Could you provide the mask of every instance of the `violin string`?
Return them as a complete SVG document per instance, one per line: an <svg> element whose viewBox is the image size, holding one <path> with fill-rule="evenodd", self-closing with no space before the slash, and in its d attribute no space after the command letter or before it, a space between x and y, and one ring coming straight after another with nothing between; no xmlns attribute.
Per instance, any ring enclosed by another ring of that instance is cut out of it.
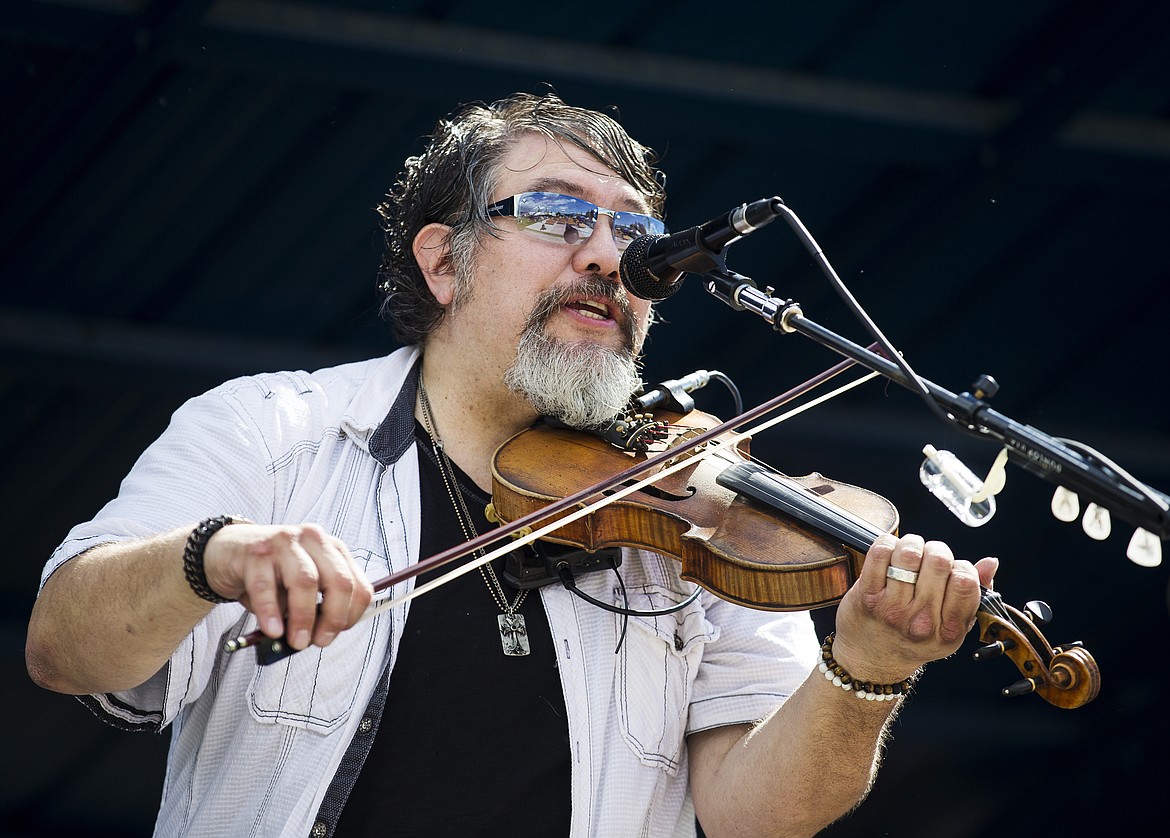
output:
<svg viewBox="0 0 1170 838"><path fill-rule="evenodd" d="M857 379L765 421L747 431L731 434L727 441L712 445L690 457L684 457L656 472L613 491L609 494L527 534L517 536L500 547L461 565L445 574L394 598L378 601L369 607L359 622L382 613L476 569L481 565L517 548L529 544L562 527L594 512L692 464L695 460L714 455L725 447L736 445L740 441L808 410L842 394L876 377L877 372L870 372Z"/></svg>
<svg viewBox="0 0 1170 838"><path fill-rule="evenodd" d="M886 532L828 498L813 492L796 481L796 479L749 455L749 461L763 467L777 480L793 493L802 497L815 507L831 507L832 514L844 519L867 538L870 544ZM722 447L712 455L722 459L731 464L735 462L731 457L725 456Z"/></svg>
<svg viewBox="0 0 1170 838"><path fill-rule="evenodd" d="M794 481L790 476L749 455L748 460L762 466L782 481L791 491L804 497L814 504L832 506L834 511L861 530L873 541L885 533L847 509L821 496L817 495ZM762 422L752 428L737 435L728 444L736 444L740 441L753 439L757 435L779 423L802 413L819 403L816 399L792 409L784 414ZM877 372L869 372L847 387L857 386L878 376ZM722 453L726 445L721 445L713 455L731 461Z"/></svg>
<svg viewBox="0 0 1170 838"><path fill-rule="evenodd" d="M748 454L749 461L764 467L776 477L780 479L789 490L806 498L813 504L819 506L829 505L833 507L833 511L846 519L865 533L871 544L884 533L869 522L857 516L849 510L821 496L815 494L794 481L790 476ZM998 593L981 585L981 609L1004 620L1012 620L1011 616ZM748 440L781 421L796 415L813 406L811 402L807 405L795 408L780 417L765 421L754 427L737 435L726 444L734 445L743 440ZM720 445L711 455L733 463L733 458L724 452L725 445ZM854 386L877 376L877 372L872 372L857 380Z"/></svg>

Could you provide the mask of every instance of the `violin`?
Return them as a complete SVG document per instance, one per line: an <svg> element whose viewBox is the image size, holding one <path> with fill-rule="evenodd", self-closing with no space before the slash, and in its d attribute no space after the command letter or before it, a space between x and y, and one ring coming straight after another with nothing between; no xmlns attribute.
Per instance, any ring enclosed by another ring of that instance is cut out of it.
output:
<svg viewBox="0 0 1170 838"><path fill-rule="evenodd" d="M867 550L880 535L897 530L899 518L894 504L874 492L815 474L791 479L749 459L747 442L737 438L709 452L710 442L694 443L718 423L714 418L694 410L686 415L664 414L673 436L644 451L623 450L591 433L539 424L507 440L494 455L492 505L488 513L501 523L524 519L568 496L587 498L591 487L605 484L608 477L629 471L638 459L651 463L650 472L678 465L661 479L566 523L544 539L591 552L613 546L637 547L670 556L681 562L680 575L722 598L752 608L783 611L816 609L837 603L859 576ZM1042 602L1030 603L1024 612L1006 605L996 592L983 588L978 616L982 646L974 655L979 661L1006 654L1025 677L1003 690L1005 696L1035 693L1058 708L1076 708L1093 700L1100 690L1100 674L1093 657L1078 643L1053 648L1038 628L1052 613ZM566 519L568 509L549 520Z"/></svg>

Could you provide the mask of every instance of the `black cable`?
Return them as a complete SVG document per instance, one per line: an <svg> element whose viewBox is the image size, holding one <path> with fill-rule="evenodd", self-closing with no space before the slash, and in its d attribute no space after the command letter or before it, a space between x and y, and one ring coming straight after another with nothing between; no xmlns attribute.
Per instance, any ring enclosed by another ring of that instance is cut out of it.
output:
<svg viewBox="0 0 1170 838"><path fill-rule="evenodd" d="M911 385L910 389L918 394L930 410L946 422L964 428L936 403L923 380L877 325L839 276L812 235L794 212L785 207L782 213L791 228L817 263L835 291L849 309L886 353L886 357L900 369ZM963 428L977 436L981 434Z"/></svg>
<svg viewBox="0 0 1170 838"><path fill-rule="evenodd" d="M619 607L608 604L596 599L580 590L576 585L572 569L566 561L557 565L556 570L565 588L583 600L604 610L627 617L654 617L663 616L675 613L692 604L702 592L702 588L696 584L694 592L683 601L669 608L651 611L640 611L631 609L627 607ZM623 594L623 600L628 607L628 599L625 592L624 580L615 568ZM625 637L625 623L623 623L622 637L618 645L619 650Z"/></svg>
<svg viewBox="0 0 1170 838"><path fill-rule="evenodd" d="M725 374L718 370L714 370L709 373L711 378L718 380L728 389L734 401L734 415L738 415L743 413L743 403L741 394L738 388L732 380Z"/></svg>
<svg viewBox="0 0 1170 838"><path fill-rule="evenodd" d="M623 601L623 605L627 610L629 607L628 592L624 582L624 578L615 564L613 569L618 579ZM618 654L624 642L627 632L629 620L629 615L625 613L622 617L622 626L617 645L614 654Z"/></svg>

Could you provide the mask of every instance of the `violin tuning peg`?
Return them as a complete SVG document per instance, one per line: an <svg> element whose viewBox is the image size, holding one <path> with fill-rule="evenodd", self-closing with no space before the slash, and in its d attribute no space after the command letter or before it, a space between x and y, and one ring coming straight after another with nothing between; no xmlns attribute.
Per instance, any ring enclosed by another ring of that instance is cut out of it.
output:
<svg viewBox="0 0 1170 838"><path fill-rule="evenodd" d="M1075 521L1079 515L1079 499L1075 493L1061 486L1058 486L1051 501L1051 510L1057 519L1067 523Z"/></svg>
<svg viewBox="0 0 1170 838"><path fill-rule="evenodd" d="M1006 651L1014 647L1016 643L1010 638L1005 638L978 648L973 655L974 660L979 661L990 659L1003 655Z"/></svg>
<svg viewBox="0 0 1170 838"><path fill-rule="evenodd" d="M1161 542L1155 535L1139 527L1131 538L1127 550L1127 557L1134 563L1144 567L1155 567L1160 565L1162 560Z"/></svg>
<svg viewBox="0 0 1170 838"><path fill-rule="evenodd" d="M1107 539L1111 531L1111 519L1109 511L1094 503L1090 503L1086 508L1082 523L1083 530L1091 538L1100 541Z"/></svg>
<svg viewBox="0 0 1170 838"><path fill-rule="evenodd" d="M1025 604L1024 611L1034 624L1039 625L1045 625L1050 622L1053 616L1053 612L1050 606L1045 602L1038 600L1033 600Z"/></svg>
<svg viewBox="0 0 1170 838"><path fill-rule="evenodd" d="M1006 697L1011 697L1031 694L1036 690L1037 684L1035 680L1030 678L1025 678L1003 689L1001 694Z"/></svg>

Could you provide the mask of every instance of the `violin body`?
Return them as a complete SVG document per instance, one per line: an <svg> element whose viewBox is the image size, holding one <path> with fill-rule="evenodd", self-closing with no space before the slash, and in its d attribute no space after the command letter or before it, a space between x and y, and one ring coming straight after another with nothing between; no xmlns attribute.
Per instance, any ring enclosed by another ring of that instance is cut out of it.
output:
<svg viewBox="0 0 1170 838"><path fill-rule="evenodd" d="M673 446L679 457L692 459L686 467L561 528L546 539L591 551L614 546L641 548L671 556L681 563L681 576L732 602L763 610L806 610L836 604L858 577L865 554L715 482L718 474L733 461L747 459L747 441L723 447L717 456L694 457L687 438L718 423L710 416L694 410L684 416L664 415L676 433L664 446ZM511 522L623 471L658 451L626 452L589 433L537 424L506 441L493 457L493 508L498 519ZM825 502L842 508L884 532L897 529L898 511L887 499L867 490L814 475L789 479Z"/></svg>

